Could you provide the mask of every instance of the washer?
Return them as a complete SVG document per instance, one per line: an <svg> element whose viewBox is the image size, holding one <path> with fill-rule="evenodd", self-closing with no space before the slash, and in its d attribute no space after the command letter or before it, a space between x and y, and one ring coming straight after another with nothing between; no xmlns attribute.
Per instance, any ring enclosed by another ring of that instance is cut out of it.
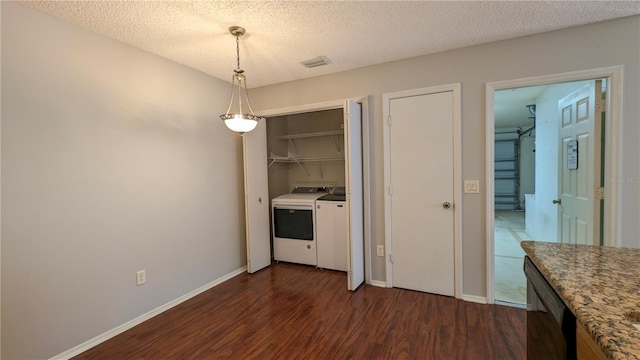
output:
<svg viewBox="0 0 640 360"><path fill-rule="evenodd" d="M274 260L317 266L317 240L315 206L315 201L320 197L327 194L326 187L298 187L292 192L272 199L272 228L274 252Z"/></svg>

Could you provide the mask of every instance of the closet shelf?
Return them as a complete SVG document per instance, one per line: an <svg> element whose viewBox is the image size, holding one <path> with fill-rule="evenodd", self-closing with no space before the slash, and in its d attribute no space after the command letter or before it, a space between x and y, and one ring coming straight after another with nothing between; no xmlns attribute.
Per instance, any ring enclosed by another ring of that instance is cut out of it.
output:
<svg viewBox="0 0 640 360"><path fill-rule="evenodd" d="M332 131L318 132L309 133L293 134L277 136L276 139L287 139L289 140L294 139L305 138L318 137L327 136L338 135L342 135L344 134L344 130L336 130Z"/></svg>
<svg viewBox="0 0 640 360"><path fill-rule="evenodd" d="M299 156L293 153L289 152L287 156L283 156L272 153L270 157L268 158L269 162L268 167L270 167L275 163L294 163L298 165L307 175L307 176L311 176L308 170L302 165L303 163L314 162L342 161L344 161L344 157L307 157Z"/></svg>
<svg viewBox="0 0 640 360"><path fill-rule="evenodd" d="M274 163L291 163L314 162L335 161L344 161L344 157L302 157L298 156L290 157L274 156L270 156L268 160L270 161L269 166Z"/></svg>
<svg viewBox="0 0 640 360"><path fill-rule="evenodd" d="M271 161L276 162L294 163L297 162L312 162L335 161L344 161L344 157L300 157L296 158L285 159L281 158L270 158Z"/></svg>

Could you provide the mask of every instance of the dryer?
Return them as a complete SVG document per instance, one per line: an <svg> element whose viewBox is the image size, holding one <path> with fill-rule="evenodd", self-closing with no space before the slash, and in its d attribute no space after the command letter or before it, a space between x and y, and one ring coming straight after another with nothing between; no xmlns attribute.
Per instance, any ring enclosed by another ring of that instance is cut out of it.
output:
<svg viewBox="0 0 640 360"><path fill-rule="evenodd" d="M344 271L348 271L348 251L349 241L348 211L347 207L345 186L334 188L332 192L317 199L316 203L317 265L320 268Z"/></svg>
<svg viewBox="0 0 640 360"><path fill-rule="evenodd" d="M315 201L320 197L327 194L326 187L298 187L293 192L272 199L272 229L274 253L274 260L311 265L317 266L317 239L315 205Z"/></svg>

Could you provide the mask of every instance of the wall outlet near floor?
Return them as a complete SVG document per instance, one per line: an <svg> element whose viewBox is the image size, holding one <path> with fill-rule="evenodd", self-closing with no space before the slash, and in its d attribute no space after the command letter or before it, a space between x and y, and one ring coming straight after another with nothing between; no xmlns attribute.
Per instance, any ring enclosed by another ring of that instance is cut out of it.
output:
<svg viewBox="0 0 640 360"><path fill-rule="evenodd" d="M137 284L138 286L143 285L146 281L146 270L141 270L136 272L137 280Z"/></svg>
<svg viewBox="0 0 640 360"><path fill-rule="evenodd" d="M465 180L464 183L464 193L479 193L479 181L477 180Z"/></svg>
<svg viewBox="0 0 640 360"><path fill-rule="evenodd" d="M384 245L378 245L376 251L377 249L377 256L382 257L384 257Z"/></svg>

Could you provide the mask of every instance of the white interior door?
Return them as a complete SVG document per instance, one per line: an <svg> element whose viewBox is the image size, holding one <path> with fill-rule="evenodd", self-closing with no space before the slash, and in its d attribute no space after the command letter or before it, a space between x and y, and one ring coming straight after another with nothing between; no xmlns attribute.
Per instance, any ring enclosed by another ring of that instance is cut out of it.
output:
<svg viewBox="0 0 640 360"><path fill-rule="evenodd" d="M267 153L266 121L260 121L254 130L243 135L244 178L245 190L245 211L247 254L247 269L250 274L270 265L271 259L269 216L268 180Z"/></svg>
<svg viewBox="0 0 640 360"><path fill-rule="evenodd" d="M600 183L600 153L601 145L600 141L601 109L601 81L599 80L565 97L558 102L558 107L560 115L559 128L559 163L561 167L559 174L559 197L554 201L559 207L558 239L562 243L598 245L600 241L600 206L599 201L596 197L596 190Z"/></svg>
<svg viewBox="0 0 640 360"><path fill-rule="evenodd" d="M451 296L455 294L454 224L454 91L444 91L389 99L389 121L388 158L389 164L390 234L391 239L392 285L397 287Z"/></svg>
<svg viewBox="0 0 640 360"><path fill-rule="evenodd" d="M345 105L345 169L346 203L349 211L349 219L348 223L349 229L348 258L348 289L352 291L356 290L358 286L364 282L364 249L363 198L362 149L362 110L360 104L352 101L347 101Z"/></svg>

